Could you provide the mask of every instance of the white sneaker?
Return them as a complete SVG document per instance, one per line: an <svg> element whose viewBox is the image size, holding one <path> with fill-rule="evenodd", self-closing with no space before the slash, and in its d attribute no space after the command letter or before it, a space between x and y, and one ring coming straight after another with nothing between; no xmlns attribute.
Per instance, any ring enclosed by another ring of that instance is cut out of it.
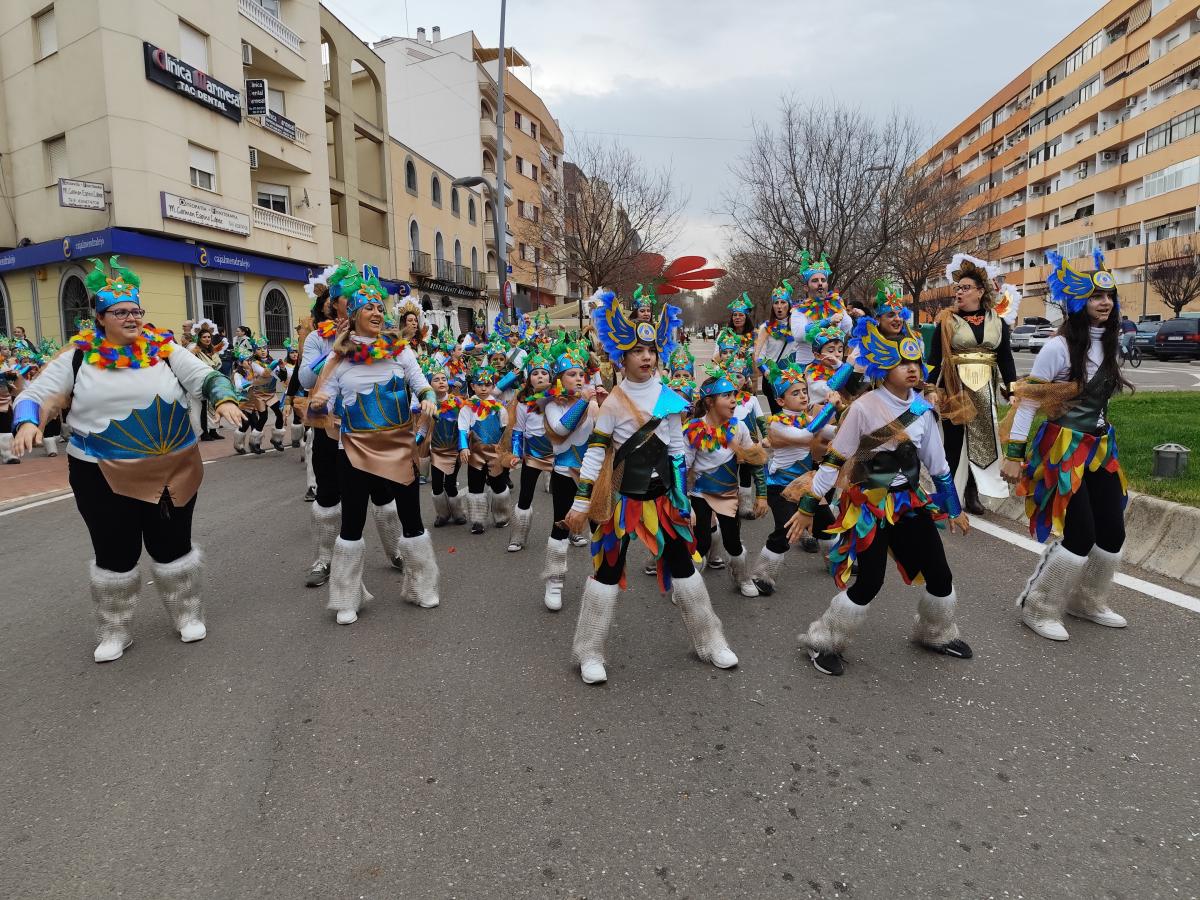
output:
<svg viewBox="0 0 1200 900"><path fill-rule="evenodd" d="M1027 615L1022 615L1022 623L1043 638L1055 641L1065 641L1069 639L1069 634L1061 622L1048 619L1040 619Z"/></svg>
<svg viewBox="0 0 1200 900"><path fill-rule="evenodd" d="M1073 617L1088 620L1100 625L1113 628L1123 628L1127 626L1127 621L1124 617L1112 610L1107 608L1094 612L1075 610L1068 608L1065 612Z"/></svg>
<svg viewBox="0 0 1200 900"><path fill-rule="evenodd" d="M721 669L728 669L737 666L739 661L737 657L731 649L726 646L714 652L711 661L714 666Z"/></svg>
<svg viewBox="0 0 1200 900"><path fill-rule="evenodd" d="M336 622L340 625L347 625L355 623L358 619L357 612L351 609L340 609L336 615Z"/></svg>
<svg viewBox="0 0 1200 900"><path fill-rule="evenodd" d="M590 543L590 536L579 534L581 535L574 535L570 536L569 541L572 547L587 547Z"/></svg>
<svg viewBox="0 0 1200 900"><path fill-rule="evenodd" d="M180 632L180 638L182 642L194 642L202 640L206 637L206 627L202 621L194 620L183 625Z"/></svg>
<svg viewBox="0 0 1200 900"><path fill-rule="evenodd" d="M607 678L606 670L604 665L599 659L587 659L582 661L580 669L582 679L585 684L596 684L606 682Z"/></svg>
<svg viewBox="0 0 1200 900"><path fill-rule="evenodd" d="M743 597L752 598L760 597L760 592L752 579L739 583L739 592Z"/></svg>
<svg viewBox="0 0 1200 900"><path fill-rule="evenodd" d="M544 603L547 609L551 611L557 611L561 610L562 604L562 597L563 581L559 580L548 580L545 586Z"/></svg>
<svg viewBox="0 0 1200 900"><path fill-rule="evenodd" d="M123 638L107 638L98 645L94 652L94 661L100 663L114 661L120 658L125 650L132 644L132 636L127 636Z"/></svg>

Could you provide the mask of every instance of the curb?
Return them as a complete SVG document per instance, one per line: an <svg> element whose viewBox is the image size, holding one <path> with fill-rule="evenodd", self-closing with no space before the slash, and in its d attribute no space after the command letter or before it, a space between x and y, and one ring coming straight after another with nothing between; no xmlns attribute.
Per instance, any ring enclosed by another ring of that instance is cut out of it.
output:
<svg viewBox="0 0 1200 900"><path fill-rule="evenodd" d="M1194 586L1200 586L1200 544L1194 537L1200 533L1200 509L1131 491L1125 513L1126 540L1122 552L1124 562ZM1023 498L1011 497L1001 500L981 496L981 500L992 514L1027 524Z"/></svg>

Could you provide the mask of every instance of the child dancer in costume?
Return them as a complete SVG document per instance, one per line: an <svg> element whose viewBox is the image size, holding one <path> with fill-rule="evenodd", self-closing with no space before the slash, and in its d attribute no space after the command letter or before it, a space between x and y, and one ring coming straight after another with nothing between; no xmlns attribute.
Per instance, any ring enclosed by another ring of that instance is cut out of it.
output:
<svg viewBox="0 0 1200 900"><path fill-rule="evenodd" d="M269 377L269 372L255 362L253 350L240 345L233 349L235 363L232 383L236 391L239 404L245 415L243 422L235 434L234 441L235 452L240 455L250 452L262 455L261 440L262 431L266 421L266 410L262 391L255 391L255 381L258 380L260 387L264 384L264 374ZM253 439L254 433L260 437L257 443Z"/></svg>
<svg viewBox="0 0 1200 900"><path fill-rule="evenodd" d="M637 536L655 555L662 589L672 589L697 656L720 668L731 668L739 662L727 643L702 578L692 563L693 544L684 460L686 450L679 416L687 407L679 395L664 387L657 375L660 355L668 355L673 347L672 334L679 324L678 309L666 304L656 325L631 322L609 291L592 317L609 357L622 368L624 378L606 398L600 410L584 461L577 496L565 523L572 530L580 528L589 515L596 524L592 539L595 574L586 581L572 652L584 682L592 684L606 681L605 645L625 573L625 559L631 537ZM617 470L621 472L619 489L612 480Z"/></svg>
<svg viewBox="0 0 1200 900"><path fill-rule="evenodd" d="M551 611L560 610L562 603L562 590L567 568L567 556L570 533L563 523L575 499L587 441L591 434L597 410L596 403L590 398L594 393L585 383L588 354L586 348L563 342L550 347L548 355L553 360L555 383L546 393L544 404L545 425L554 449L554 468L550 478L553 510L552 526L546 552L544 605Z"/></svg>
<svg viewBox="0 0 1200 900"><path fill-rule="evenodd" d="M925 373L920 343L912 335L890 341L870 322L858 345L867 376L884 384L854 401L839 426L831 447L817 471L805 476L788 492L799 493L799 509L789 523L789 539L795 540L813 524L815 513L841 474L847 485L839 501L837 519L829 529L840 540L829 556L838 592L821 618L812 623L800 640L818 671L831 675L843 674L842 652L865 619L868 605L883 585L890 551L906 583L925 582L912 639L935 651L963 659L972 656L970 647L961 639L954 618L957 597L936 522L947 517L965 533L968 528L941 445L941 434L932 406L915 391ZM920 487L921 464L927 467L937 491L932 499ZM853 584L847 587L854 563L859 567Z"/></svg>
<svg viewBox="0 0 1200 900"><path fill-rule="evenodd" d="M708 554L712 541L712 524L714 517L720 521L721 538L729 557L729 569L734 588L746 597L758 597L759 593L750 575L748 558L740 538L738 475L743 465L751 470L755 495L753 511L757 517L767 511L766 486L762 468L766 455L762 448L754 445L748 427L734 416L737 389L722 370L708 368L709 376L701 386L693 418L683 428L686 445L685 464L693 482L689 493L695 517L697 551L703 559Z"/></svg>
<svg viewBox="0 0 1200 900"><path fill-rule="evenodd" d="M183 642L199 641L207 635L201 600L202 559L192 540L192 518L203 469L188 407L203 397L219 419L236 426L243 420L230 382L173 341L171 334L143 326L138 277L112 257L110 274L96 258L86 282L95 299L96 324L71 338L72 349L58 355L19 396L14 407L15 437L12 447L18 458L39 442L52 398L67 397L72 435L67 449L70 484L96 553L89 573L98 626L95 662L116 661L132 641L130 626L141 583L137 565L144 544L152 560L153 579L173 626Z"/></svg>
<svg viewBox="0 0 1200 900"><path fill-rule="evenodd" d="M745 425L752 442L758 443L765 432L766 422L758 397L751 389L751 364L748 356L738 355L729 359L726 369L729 378L735 386L736 392L734 398L735 405L733 417ZM755 498L754 467L743 462L738 468L739 483L737 517L750 519L754 518Z"/></svg>
<svg viewBox="0 0 1200 900"><path fill-rule="evenodd" d="M1052 270L1047 280L1053 299L1068 313L1059 333L1040 350L1029 378L1018 383L1002 469L1005 479L1018 484L1016 494L1025 497L1030 533L1043 543L1058 535L1062 540L1048 545L1020 597L1023 624L1044 638L1063 642L1070 636L1062 623L1063 613L1113 628L1126 627L1126 619L1109 608L1107 600L1119 563L1125 536L1123 513L1127 500L1127 480L1118 459L1115 431L1106 415L1110 396L1129 385L1120 373L1119 352L1120 313L1114 276L1104 268L1104 255L1094 251L1095 272L1077 273L1055 251L1046 254ZM1047 416L1030 442L1026 439L1039 406Z"/></svg>
<svg viewBox="0 0 1200 900"><path fill-rule="evenodd" d="M845 334L837 325L814 325L809 327L806 337L810 344L814 358L804 369L810 407L815 408L823 407L829 399L834 390L830 382L841 384L850 372L844 361Z"/></svg>
<svg viewBox="0 0 1200 900"><path fill-rule="evenodd" d="M436 414L432 421L423 421L417 441L427 447L430 458L430 479L435 515L434 528L449 524L463 524L467 521L463 511L462 498L458 491L457 477L461 466L458 449L458 421L464 400L452 391L446 367L431 359L427 372L429 382L435 393Z"/></svg>
<svg viewBox="0 0 1200 900"><path fill-rule="evenodd" d="M819 439L826 442L832 439L835 408L831 403L816 411L811 410L804 369L792 360L781 368L768 360L766 374L782 411L769 417L767 429L771 452L766 472L767 502L773 517L774 526L754 566L753 579L760 594L769 596L775 592L777 575L789 548L788 523L797 510L797 503L784 497L784 488L813 469L812 446ZM822 505L815 510L813 527L821 537L823 549L828 552L833 543L824 529L833 522L833 517L828 506Z"/></svg>
<svg viewBox="0 0 1200 900"><path fill-rule="evenodd" d="M491 492L491 511L495 526L500 529L508 524L511 494L507 479L507 469L503 465L498 449L508 418L504 405L492 396L497 382L497 371L489 365L478 365L470 373L470 387L473 393L464 403L459 413L458 425L460 462L468 466L467 512L472 534L484 534L489 501L485 488Z"/></svg>
<svg viewBox="0 0 1200 900"><path fill-rule="evenodd" d="M535 350L526 361L527 380L525 388L516 399L514 425L511 437L511 453L514 461L519 461L522 467L518 500L513 516L511 537L507 550L514 553L523 549L527 540L532 518L532 503L540 475L554 469L554 450L546 430L542 404L550 384L552 361L550 357Z"/></svg>
<svg viewBox="0 0 1200 900"><path fill-rule="evenodd" d="M371 494L381 489L390 492L403 530L398 545L405 574L402 598L427 609L438 605L438 569L429 535L423 527L416 474L411 397L419 397L422 415L435 415L434 395L410 347L396 333L383 333L386 293L376 277L363 278L353 265L348 273L334 272L339 277L333 293L345 297L349 330L339 333L309 404L318 415L338 402L341 410L339 476L342 505L340 533L334 544L330 571L328 608L335 611L338 625L355 623L359 609L372 598L363 584L364 550L363 531Z"/></svg>

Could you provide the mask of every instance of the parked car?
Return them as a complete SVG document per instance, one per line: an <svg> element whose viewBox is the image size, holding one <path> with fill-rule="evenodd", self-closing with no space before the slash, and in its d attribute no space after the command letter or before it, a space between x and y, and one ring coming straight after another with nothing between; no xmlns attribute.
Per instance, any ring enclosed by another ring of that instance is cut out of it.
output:
<svg viewBox="0 0 1200 900"><path fill-rule="evenodd" d="M1145 356L1155 356L1155 338L1163 323L1160 320L1139 322L1133 337L1133 345Z"/></svg>
<svg viewBox="0 0 1200 900"><path fill-rule="evenodd" d="M1155 336L1154 353L1158 359L1184 358L1195 359L1200 357L1200 318L1178 318L1164 321Z"/></svg>
<svg viewBox="0 0 1200 900"><path fill-rule="evenodd" d="M1029 338L1029 347L1030 351L1036 353L1045 345L1048 340L1056 335L1058 330L1055 326L1044 326L1037 329Z"/></svg>
<svg viewBox="0 0 1200 900"><path fill-rule="evenodd" d="M1011 349L1015 352L1030 349L1030 339L1034 333L1038 330L1038 326L1030 324L1022 324L1014 327L1010 334L1010 341Z"/></svg>

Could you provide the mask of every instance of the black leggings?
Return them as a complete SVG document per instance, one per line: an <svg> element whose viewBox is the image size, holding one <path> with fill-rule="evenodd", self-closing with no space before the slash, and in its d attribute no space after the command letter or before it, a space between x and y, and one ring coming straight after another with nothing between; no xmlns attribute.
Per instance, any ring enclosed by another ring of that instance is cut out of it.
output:
<svg viewBox="0 0 1200 900"><path fill-rule="evenodd" d="M274 414L274 430L282 432L284 424L284 418L280 400L276 400L274 404L267 409ZM264 425L266 417L264 412Z"/></svg>
<svg viewBox="0 0 1200 900"><path fill-rule="evenodd" d="M417 537L425 532L421 517L419 484L415 477L410 485L403 485L354 467L343 451L339 456L339 472L341 488L342 504L340 537L347 542L361 540L366 521L368 501L378 506L385 505L394 498L405 538Z"/></svg>
<svg viewBox="0 0 1200 900"><path fill-rule="evenodd" d="M484 493L485 486L491 487L493 493L501 493L509 488L508 470L503 470L499 476L490 476L486 467L477 468L468 465L467 479L468 483L468 492L474 494Z"/></svg>
<svg viewBox="0 0 1200 900"><path fill-rule="evenodd" d="M461 464L457 460L453 472L449 476L434 464L430 464L430 480L433 494L438 495L445 493L450 497L456 497L458 493L457 478Z"/></svg>
<svg viewBox="0 0 1200 900"><path fill-rule="evenodd" d="M739 484L741 488L751 487L753 483L754 467L748 464L740 463L738 467L739 480Z"/></svg>
<svg viewBox="0 0 1200 900"><path fill-rule="evenodd" d="M551 538L555 540L563 540L569 537L569 530L559 524L569 512L573 504L577 490L575 479L557 472L551 472L551 487L553 514Z"/></svg>
<svg viewBox="0 0 1200 900"><path fill-rule="evenodd" d="M1076 555L1086 556L1094 545L1111 553L1120 552L1125 539L1123 499L1119 475L1102 470L1094 472L1085 471L1080 486L1069 502L1065 513L1063 547Z"/></svg>
<svg viewBox="0 0 1200 900"><path fill-rule="evenodd" d="M541 471L525 463L522 467L517 507L523 510L531 508Z"/></svg>
<svg viewBox="0 0 1200 900"><path fill-rule="evenodd" d="M783 493L784 487L769 485L767 500L773 518L774 528L767 538L766 546L771 552L782 555L787 553L790 546L787 534L787 523L797 510L798 504L784 498ZM828 539L830 536L826 530L834 521L832 509L829 505L824 504L819 506L814 515L812 530L813 536L819 539ZM829 500L835 491L831 490L827 496Z"/></svg>
<svg viewBox="0 0 1200 900"><path fill-rule="evenodd" d="M663 558L672 579L687 578L694 574L695 570L688 544L682 538L665 535ZM609 565L606 561L602 561L594 576L598 582L608 585L618 585L625 569L627 552L631 537L628 533L622 540L618 557L614 565Z"/></svg>
<svg viewBox="0 0 1200 900"><path fill-rule="evenodd" d="M338 460L340 452L336 441L330 438L323 428L314 428L311 448L313 472L316 482L316 505L327 508L338 504L341 499L341 489L339 481Z"/></svg>
<svg viewBox="0 0 1200 900"><path fill-rule="evenodd" d="M250 430L261 432L265 426L267 418L267 409L262 411L248 410L245 411L245 420L237 431L244 433Z"/></svg>
<svg viewBox="0 0 1200 900"><path fill-rule="evenodd" d="M859 605L867 605L876 596L883 585L888 564L889 549L897 562L912 579L918 574L923 575L927 592L936 597L949 596L953 589L952 576L937 527L928 512L921 510L902 519L894 525L879 524L873 543L857 557L858 575L847 591L850 600Z"/></svg>
<svg viewBox="0 0 1200 900"><path fill-rule="evenodd" d="M736 515L731 517L716 513L703 497L692 496L690 498L696 518L695 533L697 552L703 557L707 556L712 544L712 523L714 514L719 524L723 546L727 553L734 557L741 555L743 548L740 536L740 522Z"/></svg>
<svg viewBox="0 0 1200 900"><path fill-rule="evenodd" d="M195 496L181 507L160 503L153 504L116 494L109 485L98 464L68 456L69 480L78 509L89 531L98 568L114 572L129 572L137 566L143 544L154 562L165 564L175 561L191 551L192 518L196 500Z"/></svg>

